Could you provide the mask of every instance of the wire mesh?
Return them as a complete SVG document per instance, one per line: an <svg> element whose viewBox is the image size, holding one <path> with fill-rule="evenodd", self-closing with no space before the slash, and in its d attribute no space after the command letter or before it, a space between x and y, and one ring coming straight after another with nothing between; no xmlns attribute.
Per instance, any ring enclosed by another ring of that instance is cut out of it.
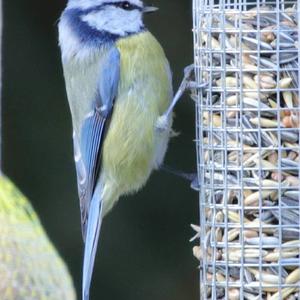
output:
<svg viewBox="0 0 300 300"><path fill-rule="evenodd" d="M300 55L298 38L300 27L300 7L297 1L275 1L194 0L193 8L194 18L195 71L197 84L207 83L207 87L197 91L197 145L198 175L200 186L200 249L199 253L200 265L201 299L300 299L300 156L300 109L299 66Z"/></svg>

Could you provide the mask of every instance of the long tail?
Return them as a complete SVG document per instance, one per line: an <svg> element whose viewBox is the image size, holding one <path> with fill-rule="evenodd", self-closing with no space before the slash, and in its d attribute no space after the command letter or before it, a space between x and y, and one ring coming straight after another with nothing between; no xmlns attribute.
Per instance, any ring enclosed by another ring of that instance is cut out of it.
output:
<svg viewBox="0 0 300 300"><path fill-rule="evenodd" d="M82 289L82 300L89 300L89 294L94 265L95 259L98 243L101 226L102 220L102 206L103 202L100 195L103 194L99 190L101 191L101 185L98 185L95 191L92 199L90 205L87 224L87 230L85 243L84 254L83 270Z"/></svg>

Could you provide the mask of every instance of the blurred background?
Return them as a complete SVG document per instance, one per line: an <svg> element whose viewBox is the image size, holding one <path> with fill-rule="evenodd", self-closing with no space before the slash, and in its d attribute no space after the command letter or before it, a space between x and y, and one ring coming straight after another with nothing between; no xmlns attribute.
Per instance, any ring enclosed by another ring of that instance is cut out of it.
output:
<svg viewBox="0 0 300 300"><path fill-rule="evenodd" d="M57 43L57 21L61 12L65 6L67 0L40 1L36 0L4 1L4 76L3 121L4 140L3 145L4 171L30 199L51 239L68 265L74 280L79 296L80 288L83 246L81 236L79 208L72 150L72 131ZM193 234L189 223L198 223L198 211L197 194L190 189L188 184L180 179L161 172L155 172L146 187L136 195L122 199L109 216L104 220L94 276L91 299L160 300L198 299L198 276L197 263L192 256L192 246L188 241ZM178 87L184 67L192 62L192 32L191 1L173 0L153 1L148 3L160 7L159 12L146 17L145 23L162 44L170 61L174 76L174 89ZM195 171L194 122L194 109L192 101L186 96L176 108L175 130L181 132L180 136L171 141L166 160L167 164L186 171Z"/></svg>

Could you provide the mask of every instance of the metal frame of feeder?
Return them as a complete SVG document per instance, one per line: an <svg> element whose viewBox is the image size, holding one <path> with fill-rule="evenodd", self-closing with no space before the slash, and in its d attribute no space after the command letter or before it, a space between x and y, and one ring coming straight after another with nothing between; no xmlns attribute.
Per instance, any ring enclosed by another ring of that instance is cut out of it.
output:
<svg viewBox="0 0 300 300"><path fill-rule="evenodd" d="M290 299L299 299L300 283L300 131L300 101L299 76L300 48L298 41L298 35L300 31L300 5L295 1L267 1L193 0L195 71L196 81L200 86L204 81L209 84L196 92L197 154L198 176L200 187L200 226L201 230L200 245L200 273L201 299Z"/></svg>

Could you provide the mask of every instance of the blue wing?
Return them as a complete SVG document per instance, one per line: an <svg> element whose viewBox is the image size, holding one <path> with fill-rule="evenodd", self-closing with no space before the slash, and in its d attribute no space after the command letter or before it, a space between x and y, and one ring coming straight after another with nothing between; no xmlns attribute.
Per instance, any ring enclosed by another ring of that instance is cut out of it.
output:
<svg viewBox="0 0 300 300"><path fill-rule="evenodd" d="M93 102L92 110L85 119L82 127L79 140L74 134L74 148L77 176L81 213L82 231L85 242L83 272L82 292L84 300L89 300L89 292L96 252L99 236L102 218L102 186L99 182L101 155L101 146L104 140L105 130L110 116L112 112L113 106L117 93L119 83L120 69L120 54L116 48L112 47L108 51L104 60L99 68L100 70L96 96Z"/></svg>
<svg viewBox="0 0 300 300"><path fill-rule="evenodd" d="M77 175L78 191L80 200L81 216L82 232L84 240L85 240L89 209L90 203L93 196L97 181L99 176L101 155L101 146L104 139L105 129L107 126L108 120L112 112L114 101L116 97L119 82L120 70L120 56L119 52L115 47L111 47L108 51L104 60L99 68L100 69L96 95L94 100L92 103L91 111L86 117L82 126L79 139L74 132L73 138L75 159Z"/></svg>

